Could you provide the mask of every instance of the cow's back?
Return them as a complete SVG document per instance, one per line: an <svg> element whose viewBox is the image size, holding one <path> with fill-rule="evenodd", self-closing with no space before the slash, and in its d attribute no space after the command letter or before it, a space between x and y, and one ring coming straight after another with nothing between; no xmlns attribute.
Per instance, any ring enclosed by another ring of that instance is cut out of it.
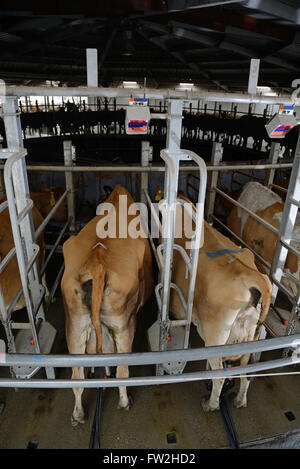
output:
<svg viewBox="0 0 300 469"><path fill-rule="evenodd" d="M152 256L148 240L146 236L135 238L127 237L123 238L115 237L99 238L98 224L106 214L95 216L77 235L70 238L63 244L63 252L65 265L65 269L61 284L62 290L69 297L69 290L76 284L82 283L82 269L89 261L93 261L94 250L100 248L101 252L101 262L108 277L112 276L119 279L126 291L126 284L132 278L137 278L142 284L141 301L142 305L148 299L152 292L154 283L153 278ZM111 204L115 207L116 227L116 234L119 234L119 196L127 196L126 207L128 213L128 207L135 202L128 191L118 184L114 190L105 201L106 204ZM128 215L128 223L134 219L136 215Z"/></svg>
<svg viewBox="0 0 300 469"><path fill-rule="evenodd" d="M229 228L240 237L266 261L270 264L272 264L278 236L260 222L256 220L248 214L242 214L242 209L234 207L228 217L227 222ZM254 212L261 218L279 230L284 207L284 203L280 197L269 189L261 184L256 182L252 182L245 185L241 195L238 201ZM285 267L298 278L300 267L298 259L295 255L289 252L287 258ZM299 243L292 241L292 243L297 249L300 241L299 234L299 219L297 219L293 235L295 238L299 238ZM282 279L284 284L296 292L295 284L286 279ZM266 272L265 266L256 259L256 264L261 272ZM256 200L255 204L251 204L254 199Z"/></svg>
<svg viewBox="0 0 300 469"><path fill-rule="evenodd" d="M204 221L204 244L199 250L199 255L193 307L193 321L205 341L207 337L206 330L216 329L229 327L232 320L240 309L251 301L251 287L265 292L269 297L270 283L266 277L257 271L254 255L247 249L241 248ZM175 252L173 266L173 280L182 290L186 299L187 297L189 281L185 275L185 265L179 253ZM171 292L170 311L178 318L184 319L184 315L181 303L177 293Z"/></svg>

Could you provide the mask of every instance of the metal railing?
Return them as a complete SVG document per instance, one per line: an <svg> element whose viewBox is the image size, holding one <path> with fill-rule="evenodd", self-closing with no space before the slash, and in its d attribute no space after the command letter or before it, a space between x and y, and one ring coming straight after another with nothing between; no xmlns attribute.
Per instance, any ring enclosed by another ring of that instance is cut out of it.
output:
<svg viewBox="0 0 300 469"><path fill-rule="evenodd" d="M274 104L281 104L300 105L300 98L293 99L289 96L285 95L281 96L258 96L253 94L245 93L214 92L210 92L203 90L187 90L142 88L136 89L109 88L93 87L58 87L36 86L6 86L6 99L30 96L48 96L52 97L56 96L79 97L104 97L108 98L123 97L142 97L147 96L148 98L157 99L192 100L203 99L207 101L212 101L233 103L251 103Z"/></svg>
<svg viewBox="0 0 300 469"><path fill-rule="evenodd" d="M135 165L128 165L124 166L118 165L110 166L106 165L100 166L70 166L72 167L61 165L27 165L27 171L63 172L70 172L74 173L83 172L126 172L147 173L158 172L165 172L165 167L158 165L145 166ZM256 170L273 169L291 169L293 165L292 163L280 163L276 164L265 164L243 165L226 165L228 164L213 166L207 165L206 168L208 172L215 171L220 171L224 172L231 171L235 169L252 169ZM187 166L181 166L179 170L181 172L198 172L198 167L189 165ZM0 166L0 171L4 167Z"/></svg>
<svg viewBox="0 0 300 469"><path fill-rule="evenodd" d="M200 361L223 356L232 356L284 349L288 347L294 349L292 356L243 366L213 370L179 374L175 376L155 376L124 378L88 379L81 380L67 379L60 380L38 379L32 379L28 380L7 378L0 379L0 387L35 388L87 388L154 385L172 383L188 382L202 380L239 377L246 374L281 368L300 363L300 334L244 343L182 350L134 353L91 355L53 355L31 354L0 354L0 366L34 366L38 363L41 367L92 367L155 365L166 362L187 361Z"/></svg>
<svg viewBox="0 0 300 469"><path fill-rule="evenodd" d="M154 356L150 353L144 354L120 354L95 356L89 355L74 356L66 355L61 359L53 355L45 356L39 354L18 356L18 354L8 354L0 355L0 366L10 366L21 362L39 367L58 366L106 366L114 364L145 364L152 360L152 364L159 364L171 361L192 359L197 360L210 358L210 353L214 356L235 355L258 352L265 350L299 346L299 334L285 338L278 338L278 342L270 342L277 339L270 339L253 343L226 345L219 347L209 347L201 349L183 350L169 352L163 351ZM0 380L0 387L99 387L99 383L104 387L126 385L124 386L154 384L159 384L170 382L192 381L202 379L213 379L223 377L236 376L245 373L286 366L300 362L299 352L291 357L232 369L215 370L211 372L187 373L177 376L158 376L154 378L138 378L98 380L73 380L65 381L48 379L44 380L32 380L8 379ZM77 96L102 96L111 97L116 95L116 90L93 88L76 88L16 87L7 87L8 101L12 94L14 100L16 96L42 95ZM76 172L138 172L145 173L166 171L165 167L159 166L146 167L142 166L92 166L53 166L45 165L37 166L29 165L26 171L46 171L71 173ZM223 93L205 93L205 97L222 102L254 102L278 104L290 104L292 100L288 97L269 97ZM230 171L234 169L251 170L282 168L292 168L292 163L286 164L222 165L207 166L207 171ZM179 99L194 99L195 96L199 97L199 93L186 92L147 90L133 91L134 96L142 95L146 92L149 97L159 98L163 97ZM180 168L180 171L189 172L198 171L199 167L186 166ZM122 96L128 96L128 90L120 91L117 95ZM67 196L67 190L60 201Z"/></svg>

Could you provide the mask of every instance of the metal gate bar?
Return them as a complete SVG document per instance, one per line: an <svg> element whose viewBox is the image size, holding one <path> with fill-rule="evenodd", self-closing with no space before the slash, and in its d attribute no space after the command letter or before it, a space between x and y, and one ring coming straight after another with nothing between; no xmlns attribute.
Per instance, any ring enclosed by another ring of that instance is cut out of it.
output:
<svg viewBox="0 0 300 469"><path fill-rule="evenodd" d="M262 224L268 229L277 235L279 234L279 230L274 227L274 226L267 222L263 219L255 214L254 212L247 208L225 193L219 189L215 187L215 191L222 196L228 200L234 205L240 208L246 212L253 218L257 221Z"/></svg>
<svg viewBox="0 0 300 469"><path fill-rule="evenodd" d="M161 235L162 244L155 248L154 243L150 244L157 253L158 265L160 272L160 282L156 285L155 290L159 312L157 321L151 327L148 332L150 348L163 351L167 349L171 332L175 335L179 348L187 349L189 342L189 336L192 317L193 300L198 261L198 253L202 237L204 206L207 173L204 161L194 153L180 148L182 121L182 101L170 100L168 110L167 149L161 150L160 155L165 163L164 197L160 202L160 207L164 212L161 232L159 218L153 208L151 200L147 191L144 193ZM178 183L180 162L193 162L197 164L201 182L199 192L197 206L194 210L195 233L191 241L189 257L182 246L177 246L174 242L176 214L177 205L181 202L178 198ZM172 283L172 271L173 255L176 248L181 254L190 274L187 301L178 285ZM172 289L176 291L180 298L185 318L184 320L169 320L169 303ZM164 372L171 373L181 373L186 363L182 362L157 364L156 374L161 376ZM156 345L157 334L159 339ZM180 325L184 329L179 329Z"/></svg>
<svg viewBox="0 0 300 469"><path fill-rule="evenodd" d="M140 377L120 379L120 378L97 380L93 379L83 380L65 379L67 380L45 380L35 379L31 380L7 379L0 379L0 387L37 388L78 388L76 387L88 388L130 386L139 386L187 382L211 379L228 378L271 369L280 368L300 363L300 355L299 351L300 335L288 336L289 340L283 341L284 338L270 339L247 343L212 347L205 347L202 349L182 350L177 352L149 352L137 354L106 354L94 356L68 356L67 364L71 366L70 362L74 361L73 365L81 366L85 363L94 364L94 366L110 366L117 363L120 365L121 363L131 365L136 355L138 356L138 364L151 364L160 363L166 360L173 360L176 354L180 353L180 360L193 356L195 360L212 358L212 356L221 356L224 352L224 348L231 354L240 354L240 345L247 345L243 353L253 344L254 348L250 347L253 351L263 351L262 343L266 343L267 349L272 350L269 346L271 341L277 341L277 348L282 348L288 346L296 348L291 357L287 357L279 359L242 366L190 373L179 374L175 376ZM55 356L51 356L48 361L49 365L55 363ZM156 354L157 358L149 359L152 354ZM0 365L3 366L8 365L1 360ZM59 366L66 366L62 361ZM43 360L40 355L35 358ZM200 355L202 351L204 352L202 356ZM128 359L128 363L124 361Z"/></svg>
<svg viewBox="0 0 300 469"><path fill-rule="evenodd" d="M38 238L41 233L42 233L49 222L53 217L60 206L64 200L67 196L69 192L67 189L64 193L55 204L54 206L40 225L37 229L35 233L36 238Z"/></svg>
<svg viewBox="0 0 300 469"><path fill-rule="evenodd" d="M119 366L128 364L128 366L156 364L168 361L176 361L182 358L187 361L191 361L206 360L210 358L217 358L221 356L234 356L274 350L279 350L288 347L296 349L293 358L300 358L300 334L285 336L255 341L204 347L200 348L191 348L183 350L175 350L134 353L89 354L74 354L56 355L5 353L0 354L0 366L25 365L32 365L38 362L46 366L63 367L79 366L88 367L111 366Z"/></svg>
<svg viewBox="0 0 300 469"><path fill-rule="evenodd" d="M27 165L27 171L65 172L142 172L165 172L165 166L152 165L147 167L139 165L131 166L83 166L69 166L71 167L60 165L61 166L39 165ZM277 169L291 169L293 165L292 163L278 163L276 164L267 164L245 165L219 165L213 166L207 165L206 168L208 172L213 171L231 171L237 169L243 169L247 170L251 169L256 170L261 170L274 168ZM198 166L181 166L179 170L181 172L190 172L199 171ZM0 170L4 168L4 166L0 166Z"/></svg>
<svg viewBox="0 0 300 469"><path fill-rule="evenodd" d="M33 342L33 350L38 354L41 350L39 335L41 323L44 327L44 336L50 338L44 342L45 346L44 350L48 350L51 336L54 341L56 331L50 324L45 321L44 306L45 287L42 285L41 274L38 263L38 257L40 249L36 241L67 195L68 189L35 232L33 223L32 212L33 202L30 198L25 159L27 152L23 147L19 112L17 112L17 103L15 99L7 99L3 105L4 114L3 115L5 126L8 148L1 151L0 157L7 160L4 166L4 176L7 201L0 205L0 210L8 208L15 247L5 256L0 265L0 273L4 270L15 254L16 254L22 287L18 292L8 307L6 306L1 285L0 290L1 321L4 326L10 350L15 352L18 341L18 350L28 350L27 342L29 342L26 331L30 332ZM19 323L11 321L11 315L18 301L24 294L29 323ZM19 369L11 369L12 375L29 377L40 368L36 366L33 371ZM54 378L54 372L53 368L46 368L47 378ZM12 329L23 329L15 339ZM55 250L54 248L48 257L48 263ZM58 284L57 278L55 282L56 288ZM62 270L58 273L61 277Z"/></svg>
<svg viewBox="0 0 300 469"><path fill-rule="evenodd" d="M251 102L263 102L261 97L256 98L256 97L241 96L241 102L246 102L249 98ZM65 166L61 167L63 171L68 171L69 173L75 171L85 171L82 167L72 167ZM238 94L233 98L226 94L226 96L218 95L217 99L220 101L232 100L239 100ZM107 167L106 171L134 171L134 167L126 169L122 167L118 169ZM251 165L249 169L264 169L268 167L267 165ZM279 167L277 168L290 167L293 165L286 165L282 164L280 165L269 165L270 168ZM184 171L194 171L198 168L186 167L181 169ZM106 170L102 167L94 167L92 170L97 171L103 171ZM98 93L102 93L102 90L97 90L95 95L95 89L92 89L92 96L94 96ZM50 90L43 90L42 95L44 91L47 94L53 95L53 87L50 93ZM231 170L230 166L226 167L221 167L220 169L221 171L225 170L226 171ZM85 95L91 91L85 88L81 92ZM145 168L138 167L137 172L145 172ZM56 171L57 166L55 170L54 167L47 167L49 168L44 170ZM219 169L219 168L215 166L210 170L215 171ZM274 103L275 101L268 98L267 101ZM43 170L42 167L35 168L40 171ZM73 379L71 382L71 386L75 385ZM168 98L172 97L168 90ZM61 90L57 90L59 94L61 97ZM164 168L161 168L157 171L164 171ZM88 171L92 171L89 167L85 170ZM282 98L280 98L280 102L278 104L283 102ZM243 165L242 168L247 169L245 165ZM177 98L180 96L179 95L173 96ZM67 89L68 93L70 92L70 89ZM109 90L105 90L104 92L109 92ZM21 87L18 87L19 91L20 91ZM114 89L114 91L114 97L116 94ZM149 171L154 169L152 167ZM24 94L24 88L22 94ZM145 91L143 89L143 94ZM187 96L185 94L185 99ZM37 88L34 90L37 91ZM78 92L78 89L75 90Z"/></svg>
<svg viewBox="0 0 300 469"><path fill-rule="evenodd" d="M289 96L261 96L245 93L211 92L198 90L198 91L167 89L154 89L150 88L130 89L113 88L91 87L56 87L36 86L32 87L28 86L6 86L6 97L12 96L16 98L23 96L47 96L88 97L104 97L108 98L123 97L146 97L156 99L170 99L193 100L205 99L206 101L245 103L278 104L300 105L300 98L293 99Z"/></svg>
<svg viewBox="0 0 300 469"><path fill-rule="evenodd" d="M124 386L145 386L165 384L173 384L187 382L192 382L202 380L239 378L248 373L250 374L258 371L262 371L270 369L281 368L285 366L293 365L300 363L300 359L294 360L288 358L286 359L273 360L272 362L263 362L256 365L249 365L245 367L236 367L224 371L220 370L207 371L181 374L172 376L168 375L151 377L119 378L111 379L109 378L101 380L90 379L84 380L71 380L50 379L46 380L34 379L27 380L15 379L0 379L0 387L17 388L73 388L108 388Z"/></svg>

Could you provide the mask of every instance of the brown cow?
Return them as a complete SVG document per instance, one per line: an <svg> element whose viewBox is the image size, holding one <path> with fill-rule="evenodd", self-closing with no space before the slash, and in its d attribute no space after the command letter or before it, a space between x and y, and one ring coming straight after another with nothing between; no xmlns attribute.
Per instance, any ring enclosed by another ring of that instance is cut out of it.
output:
<svg viewBox="0 0 300 469"><path fill-rule="evenodd" d="M48 188L45 184L41 183L41 191L37 192L30 192L30 197L34 203L32 213L34 226L36 230L42 222L44 217L46 217L64 191L60 188L54 187ZM6 305L9 306L17 293L21 288L21 281L16 256L14 256L0 275L0 282L3 292ZM14 246L14 242L8 208L6 208L0 215L0 255L2 260ZM67 211L66 204L62 203L53 217L54 221L63 221L67 219ZM37 242L40 247L40 252L39 259L40 267L43 265L45 257L45 248L43 232L38 238ZM23 294L14 307L14 311L19 310L25 307L25 300ZM49 292L46 282L46 278L44 273L42 281L46 291L45 298L47 299ZM1 198L0 203L6 201L6 196Z"/></svg>
<svg viewBox="0 0 300 469"><path fill-rule="evenodd" d="M16 295L21 288L21 282L16 254L10 261L4 270L0 275L0 282L2 289L6 306L9 306ZM0 213L0 253L1 259L2 261L5 257L14 246L14 242L8 208ZM45 254L45 247L42 233L36 241L40 248L39 262L41 267L43 265ZM33 220L35 229L42 223L43 219L41 215L34 205L32 211ZM25 307L25 300L22 294L14 308L14 311L19 310ZM48 291L45 280L45 276L43 276L43 283L46 289L46 296ZM2 198L0 201L1 204L7 198Z"/></svg>
<svg viewBox="0 0 300 469"><path fill-rule="evenodd" d="M122 353L131 352L136 325L136 313L151 295L154 286L151 253L147 238L140 236L135 239L128 237L108 237L104 239L99 238L96 231L98 224L104 215L99 215L92 219L76 236L68 239L63 246L65 269L61 284L66 316L66 336L69 353L73 354L96 353ZM106 200L106 204L111 204L115 209L118 231L119 227L118 221L120 213L119 196L127 196L126 209L134 203L130 193L118 184ZM75 405L71 420L73 425L84 422L84 412L81 399L83 389L74 389ZM119 407L128 410L130 405L127 393L126 387L119 387ZM72 379L84 378L84 368L73 367ZM117 371L117 377L129 377L128 366L118 366ZM128 215L128 225L134 217Z"/></svg>
<svg viewBox="0 0 300 469"><path fill-rule="evenodd" d="M229 228L241 238L262 257L271 264L273 259L278 236L245 212L241 208L234 207L228 217L227 222ZM280 228L281 219L284 207L284 203L280 196L258 182L249 182L244 186L238 201L276 228ZM285 270L300 280L300 261L294 254L288 253L285 266ZM288 278L282 277L282 283L296 296L298 289L297 284ZM300 220L298 216L296 222L293 234L294 238L299 239L299 242L295 241L291 241L291 246L298 247L300 242L299 232L300 228ZM256 260L256 263L261 272L267 272L266 267Z"/></svg>
<svg viewBox="0 0 300 469"><path fill-rule="evenodd" d="M40 191L34 191L30 192L30 196L33 201L35 206L39 211L44 219L52 209L56 203L58 201L65 191L63 188L57 187L48 187L42 182L40 185ZM57 222L63 222L67 221L67 199L65 199L58 208L54 215L51 219Z"/></svg>
<svg viewBox="0 0 300 469"><path fill-rule="evenodd" d="M204 221L204 245L200 248L194 297L192 320L200 336L204 340L205 346L214 346L244 342L258 339L262 323L265 319L269 309L271 293L271 284L267 276L259 272L256 267L253 254L247 249L242 250L232 242ZM174 256L172 280L181 288L187 299L188 281L186 277L186 266L180 254L175 251ZM209 400L204 400L202 404L205 411L219 409L219 398L224 380L219 380L213 380L213 387ZM208 360L212 369L223 369L222 362L227 359L234 360L240 359L241 365L246 365L250 358L249 354L241 356L216 358ZM247 393L249 381L242 377L239 393L234 400L237 407L247 406ZM177 294L173 292L171 294L170 309L177 319L184 319L181 303ZM184 235L181 239L176 237L175 242L185 247L185 243L189 241ZM190 203L186 198L186 203Z"/></svg>

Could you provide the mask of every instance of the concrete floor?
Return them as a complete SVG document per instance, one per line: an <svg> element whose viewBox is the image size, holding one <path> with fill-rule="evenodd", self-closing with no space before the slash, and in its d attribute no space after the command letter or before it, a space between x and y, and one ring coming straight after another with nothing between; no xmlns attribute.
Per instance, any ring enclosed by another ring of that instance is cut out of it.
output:
<svg viewBox="0 0 300 469"><path fill-rule="evenodd" d="M199 382L143 387L131 387L129 391L133 399L133 408L128 412L117 409L118 397L117 387L105 390L103 397L101 428L101 443L103 449L212 449L230 447L220 412L204 413L201 406L201 398L207 394L204 382ZM22 449L31 444L35 445L40 449L88 449L97 393L96 389L88 389L84 391L83 402L88 415L86 423L75 428L71 426L70 419L74 404L72 389L18 389L0 388L0 401L6 405L0 416L0 449ZM233 390L228 391L228 402L236 428L241 447L300 447L300 401L299 397L300 375L257 378L251 383L248 394L248 408L234 409L231 396L239 384L238 378ZM59 293L56 302L51 305L47 315L48 321L52 323L58 332L53 349L53 353L67 353L64 332L64 313ZM134 351L147 351L147 329L156 319L155 303L150 302L139 314ZM154 369L150 365L130 368L130 376L142 376L153 375ZM191 346L196 347L203 346L194 328L191 330ZM187 364L185 372L203 369L204 363L195 362ZM68 378L72 375L70 369L56 369L56 378ZM262 355L262 360L280 357L280 351ZM10 371L0 366L0 377L8 376ZM168 443L167 436L171 434L175 439L176 443ZM44 370L40 370L35 377L44 377ZM299 366L290 367L290 371L299 371ZM288 420L286 412L291 412L293 420Z"/></svg>

